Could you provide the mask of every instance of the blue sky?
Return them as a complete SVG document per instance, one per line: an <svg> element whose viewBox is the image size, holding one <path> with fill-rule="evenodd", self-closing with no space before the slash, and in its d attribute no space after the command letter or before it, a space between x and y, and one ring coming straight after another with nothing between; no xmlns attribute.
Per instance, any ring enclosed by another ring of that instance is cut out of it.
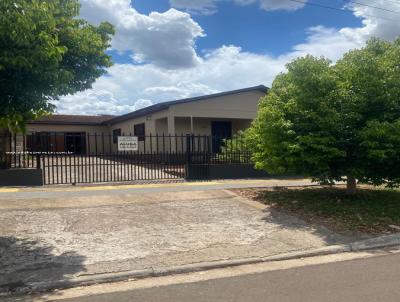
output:
<svg viewBox="0 0 400 302"><path fill-rule="evenodd" d="M208 36L197 40L197 46L200 51L206 49L214 49L224 44L240 45L244 51L249 51L257 53L266 53L277 55L290 51L293 46L302 42L307 38L307 28L317 25L340 28L345 27L356 27L361 25L361 21L357 18L348 10L343 12L330 10L312 6L307 6L300 10L294 12L281 10L273 11L267 11L260 9L256 2L251 5L243 6L236 5L231 2L219 2L217 6L218 11L211 15L192 14L192 18L202 26ZM137 0L131 3L141 13L148 14L154 11L163 12L167 10L171 7L167 0ZM343 0L321 0L318 2L339 8L343 6Z"/></svg>
<svg viewBox="0 0 400 302"><path fill-rule="evenodd" d="M400 12L400 1L388 0L361 0L353 1L331 0L129 0L80 0L82 6L80 15L90 23L97 24L102 21L108 21L115 25L116 31L109 53L113 56L114 66L108 69L108 74L98 79L92 89L64 97L56 103L59 112L79 114L100 114L105 113L120 114L159 102L262 84L269 86L277 74L285 71L285 64L297 57L306 55L323 56L335 61L349 50L362 47L371 36L391 40L400 35L400 13L391 13L378 8L387 9ZM344 10L338 11L312 6L313 2Z"/></svg>

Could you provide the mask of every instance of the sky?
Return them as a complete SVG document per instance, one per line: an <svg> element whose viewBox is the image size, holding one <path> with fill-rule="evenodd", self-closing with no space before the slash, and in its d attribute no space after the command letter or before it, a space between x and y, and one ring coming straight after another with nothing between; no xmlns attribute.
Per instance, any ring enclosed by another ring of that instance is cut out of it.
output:
<svg viewBox="0 0 400 302"><path fill-rule="evenodd" d="M362 47L370 37L392 40L400 36L400 0L220 0L80 0L81 6L80 17L95 25L105 20L115 25L116 33L107 52L111 55L114 65L108 69L106 74L98 79L89 90L65 96L54 102L58 113L71 114L110 114L117 115L133 111L160 102L260 85L270 86L277 74L285 71L285 64L297 57L308 54L331 59L333 63L349 50Z"/></svg>

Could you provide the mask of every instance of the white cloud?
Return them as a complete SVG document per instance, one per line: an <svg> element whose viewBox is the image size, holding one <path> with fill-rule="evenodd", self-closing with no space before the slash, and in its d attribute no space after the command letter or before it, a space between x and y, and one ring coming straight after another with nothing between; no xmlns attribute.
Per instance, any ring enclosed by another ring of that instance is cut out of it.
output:
<svg viewBox="0 0 400 302"><path fill-rule="evenodd" d="M224 46L214 51L210 52L193 68L174 70L163 69L153 64L138 65L128 64L116 64L109 69L108 76L102 77L93 85L93 89L71 96L64 97L57 103L58 111L64 113L91 114L96 113L103 114L107 113L120 114L138 109L138 102L143 105L143 100L150 100L154 103L212 93L226 90L271 83L275 74L282 70L285 61L266 56L243 52L240 48L233 46Z"/></svg>
<svg viewBox="0 0 400 302"><path fill-rule="evenodd" d="M317 26L308 29L309 34L306 42L294 46L292 51L286 55L288 61L300 56L303 56L307 54L313 55L318 57L323 56L335 61L339 59L345 52L351 49L362 47L365 41L356 35L346 35L340 30L332 28L328 28L321 26Z"/></svg>
<svg viewBox="0 0 400 302"><path fill-rule="evenodd" d="M287 55L288 60L307 54L311 54L317 56L323 56L335 61L339 59L346 52L353 49L362 47L369 38L374 37L390 40L400 36L400 28L399 15L375 8L371 7L372 6L383 8L389 10L400 12L400 2L381 0L367 0L359 2L370 6L355 4L344 6L348 9L352 10L354 15L362 20L362 26L353 28L347 27L338 29L334 28L327 28L323 26L316 26L309 29L309 34L306 42L294 46L292 52Z"/></svg>
<svg viewBox="0 0 400 302"><path fill-rule="evenodd" d="M355 16L362 19L362 26L353 28L347 27L338 29L332 28L328 28L321 26L316 26L309 29L309 35L307 41L294 47L291 56L294 57L308 53L317 56L324 56L329 58L334 61L340 58L343 54L349 50L362 47L369 38L374 37L378 37L383 39L392 40L400 36L400 24L398 15L374 8L355 4L347 7L352 10ZM362 3L369 5L383 8L395 11L400 12L400 2L392 2L381 0L373 1L367 0Z"/></svg>
<svg viewBox="0 0 400 302"><path fill-rule="evenodd" d="M118 114L131 111L148 104L205 94L263 84L269 86L277 74L285 69L284 65L296 57L311 54L317 56L324 56L334 61L338 59L348 50L361 47L369 37L374 36L389 39L393 39L400 34L400 22L394 22L380 18L383 12L363 7L352 7L355 14L363 20L363 25L355 28L328 28L321 26L316 26L309 29L307 41L294 46L291 51L276 57L262 54L256 54L243 51L240 47L232 46L224 46L208 52L202 57L198 57L195 64L189 68L173 70L161 67L157 63L140 65L126 64L116 64L109 69L109 74L98 79L91 90L63 98L58 104L59 112L78 113L109 113ZM400 11L400 5L393 2L389 9ZM386 1L376 1L374 5L383 7L384 2L389 7Z"/></svg>
<svg viewBox="0 0 400 302"><path fill-rule="evenodd" d="M206 54L194 68L174 70L165 69L153 64L138 65L128 64L116 64L110 68L107 76L101 78L94 84L93 89L71 96L62 99L57 105L60 112L74 113L109 113L118 114L139 109L139 104L143 104L143 100L150 100L155 103L177 99L263 84L270 85L276 75L283 70L286 63L296 56L306 54L317 42L314 38L307 43L300 45L292 52L276 57L245 52L240 47L232 46L223 46ZM314 55L321 55L325 53L324 49L314 48Z"/></svg>
<svg viewBox="0 0 400 302"><path fill-rule="evenodd" d="M139 100L135 102L135 110L139 110L140 109L145 108L152 105L154 103L150 100L146 99L139 99Z"/></svg>
<svg viewBox="0 0 400 302"><path fill-rule="evenodd" d="M102 21L108 21L116 26L116 33L112 42L112 49L122 52L131 52L133 57L136 61L152 63L165 68L187 68L195 65L199 59L195 50L195 40L200 37L204 36L202 28L186 13L171 9L163 13L153 12L148 15L138 13L130 4L130 0L81 0L81 16L90 22L96 24Z"/></svg>
<svg viewBox="0 0 400 302"><path fill-rule="evenodd" d="M94 115L98 114L119 115L124 113L133 111L152 105L152 100L138 99L133 105L121 103L121 100L117 100L112 92L108 90L94 89L75 94L66 96L59 100L53 102L57 107L57 113L71 114Z"/></svg>
<svg viewBox="0 0 400 302"><path fill-rule="evenodd" d="M354 15L363 19L363 27L354 29L346 28L341 30L342 34L349 36L356 35L361 39L365 40L371 36L375 36L386 39L393 39L400 35L400 1L374 0L364 0L362 3L370 6L355 4L346 6L354 11ZM380 7L386 10L383 10L371 7L371 6ZM392 13L387 10L393 11L398 13Z"/></svg>
<svg viewBox="0 0 400 302"><path fill-rule="evenodd" d="M284 10L293 11L302 8L306 4L298 2L289 0L170 0L170 5L175 8L185 10L191 13L203 14L207 15L217 12L217 3L224 1L230 1L238 5L242 6L257 3L259 4L260 8L269 11L280 10ZM305 3L308 0L304 0Z"/></svg>

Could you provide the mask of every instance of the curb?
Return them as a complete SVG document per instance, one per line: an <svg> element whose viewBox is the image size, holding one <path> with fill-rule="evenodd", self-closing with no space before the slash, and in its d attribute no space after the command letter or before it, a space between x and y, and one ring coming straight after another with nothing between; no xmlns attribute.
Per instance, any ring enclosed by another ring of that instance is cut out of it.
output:
<svg viewBox="0 0 400 302"><path fill-rule="evenodd" d="M33 282L25 283L23 287L18 288L14 293L21 294L35 292L43 292L58 289L65 289L73 287L130 280L181 274L244 265L287 260L325 255L359 251L396 246L400 244L400 233L397 234L387 235L346 244L329 246L305 251L295 251L271 256L218 261L210 262L204 262L160 269L149 268L149 269L112 273L90 275L82 276L66 280L62 280L47 282ZM8 292L2 292L0 285L0 297L6 295Z"/></svg>

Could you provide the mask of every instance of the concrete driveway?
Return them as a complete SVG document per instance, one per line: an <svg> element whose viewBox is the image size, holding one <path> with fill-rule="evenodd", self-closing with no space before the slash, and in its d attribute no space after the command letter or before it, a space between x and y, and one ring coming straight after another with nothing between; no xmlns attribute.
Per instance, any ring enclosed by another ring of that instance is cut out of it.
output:
<svg viewBox="0 0 400 302"><path fill-rule="evenodd" d="M78 276L135 270L149 268L161 268L202 262L272 255L290 251L305 250L348 241L352 239L335 234L324 228L309 226L304 222L289 216L271 211L260 204L242 198L227 190L179 191L140 193L112 190L100 193L68 196L61 194L42 194L38 197L26 195L26 198L0 198L0 290L10 290L31 282L66 279Z"/></svg>

